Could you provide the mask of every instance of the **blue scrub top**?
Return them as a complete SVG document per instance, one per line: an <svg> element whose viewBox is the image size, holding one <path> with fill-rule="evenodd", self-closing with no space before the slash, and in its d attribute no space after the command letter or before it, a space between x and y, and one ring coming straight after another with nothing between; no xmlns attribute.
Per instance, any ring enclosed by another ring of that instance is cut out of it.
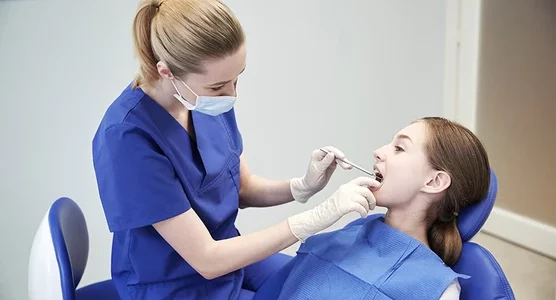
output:
<svg viewBox="0 0 556 300"><path fill-rule="evenodd" d="M234 110L215 117L192 111L192 118L196 139L192 139L183 127L165 110L140 89L132 89L130 84L108 108L93 139L93 162L101 201L110 231L114 233L112 251L112 278L122 299L238 299L245 271L241 269L213 280L206 280L199 274L164 240L151 225L185 212L193 208L208 229L215 241L239 236L235 224L239 203L239 157L243 149L241 135L237 127Z"/></svg>

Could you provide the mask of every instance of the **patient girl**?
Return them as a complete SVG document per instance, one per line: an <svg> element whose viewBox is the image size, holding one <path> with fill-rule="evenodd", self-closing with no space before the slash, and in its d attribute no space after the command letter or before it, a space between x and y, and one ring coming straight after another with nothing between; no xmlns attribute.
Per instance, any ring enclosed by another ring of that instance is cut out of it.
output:
<svg viewBox="0 0 556 300"><path fill-rule="evenodd" d="M458 213L466 207L477 203L486 195L490 182L490 169L487 154L480 141L471 131L460 125L441 118L424 118L414 122L399 132L390 143L375 151L375 170L383 179L380 187L371 189L378 205L389 208L384 218L370 217L356 225L349 226L337 231L315 235L302 244L295 259L296 263L285 283L279 299L361 300L366 299L459 299L460 288L458 278L466 279L466 275L455 273L450 267L458 261L463 246L457 227Z"/></svg>

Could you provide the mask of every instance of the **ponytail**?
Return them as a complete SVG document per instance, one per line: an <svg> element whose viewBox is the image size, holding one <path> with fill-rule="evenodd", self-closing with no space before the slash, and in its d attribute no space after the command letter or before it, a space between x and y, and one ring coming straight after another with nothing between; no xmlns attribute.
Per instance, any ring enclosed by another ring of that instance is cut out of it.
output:
<svg viewBox="0 0 556 300"><path fill-rule="evenodd" d="M157 79L158 75L157 66L156 68L157 59L153 51L151 39L151 25L160 5L163 0L143 0L140 4L139 8L133 22L133 38L136 54L139 60L140 67L140 71L133 84L133 87L136 88L145 83L152 83Z"/></svg>
<svg viewBox="0 0 556 300"><path fill-rule="evenodd" d="M202 73L204 69L203 63L209 59L221 58L237 51L244 43L245 36L242 28L238 20L227 6L219 0L141 0L132 27L135 54L139 61L139 72L133 84L133 89L142 86L155 86L160 77L156 64L160 61L165 62L172 73L177 76L185 76L192 73Z"/></svg>
<svg viewBox="0 0 556 300"><path fill-rule="evenodd" d="M428 240L430 247L444 262L446 264L451 267L457 263L460 257L462 249L462 242L459 231L457 227L457 218L453 217L450 221L442 221L438 219L433 223L428 232Z"/></svg>

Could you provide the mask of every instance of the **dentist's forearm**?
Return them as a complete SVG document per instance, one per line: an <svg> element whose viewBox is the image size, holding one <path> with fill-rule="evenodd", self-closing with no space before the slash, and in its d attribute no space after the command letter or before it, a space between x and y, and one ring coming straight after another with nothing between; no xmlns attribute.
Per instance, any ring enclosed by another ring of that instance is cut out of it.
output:
<svg viewBox="0 0 556 300"><path fill-rule="evenodd" d="M275 206L288 203L294 200L291 192L289 180L280 181L267 179L256 175L251 175L240 193L240 207L266 207Z"/></svg>
<svg viewBox="0 0 556 300"><path fill-rule="evenodd" d="M207 228L193 209L189 209L188 211L166 220L153 224L158 233L179 253L181 257L206 279L212 279L229 273L261 260L284 249L298 241L289 225L289 221L284 221L278 224L262 230L249 234L221 240L214 240ZM299 228L299 220L294 225Z"/></svg>
<svg viewBox="0 0 556 300"><path fill-rule="evenodd" d="M234 238L216 241L210 244L209 248L206 253L205 260L202 269L203 276L209 279L218 277L229 273L259 261L285 249L298 241L291 231L286 220L276 225L250 234L239 236Z"/></svg>

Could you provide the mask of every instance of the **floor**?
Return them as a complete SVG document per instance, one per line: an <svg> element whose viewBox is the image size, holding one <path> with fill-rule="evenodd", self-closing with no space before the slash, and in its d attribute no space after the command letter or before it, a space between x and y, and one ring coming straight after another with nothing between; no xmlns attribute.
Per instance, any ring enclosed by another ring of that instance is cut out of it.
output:
<svg viewBox="0 0 556 300"><path fill-rule="evenodd" d="M535 300L556 300L556 261L514 245L489 235L480 232L473 240L487 249L493 254L503 269L514 292L516 299Z"/></svg>

